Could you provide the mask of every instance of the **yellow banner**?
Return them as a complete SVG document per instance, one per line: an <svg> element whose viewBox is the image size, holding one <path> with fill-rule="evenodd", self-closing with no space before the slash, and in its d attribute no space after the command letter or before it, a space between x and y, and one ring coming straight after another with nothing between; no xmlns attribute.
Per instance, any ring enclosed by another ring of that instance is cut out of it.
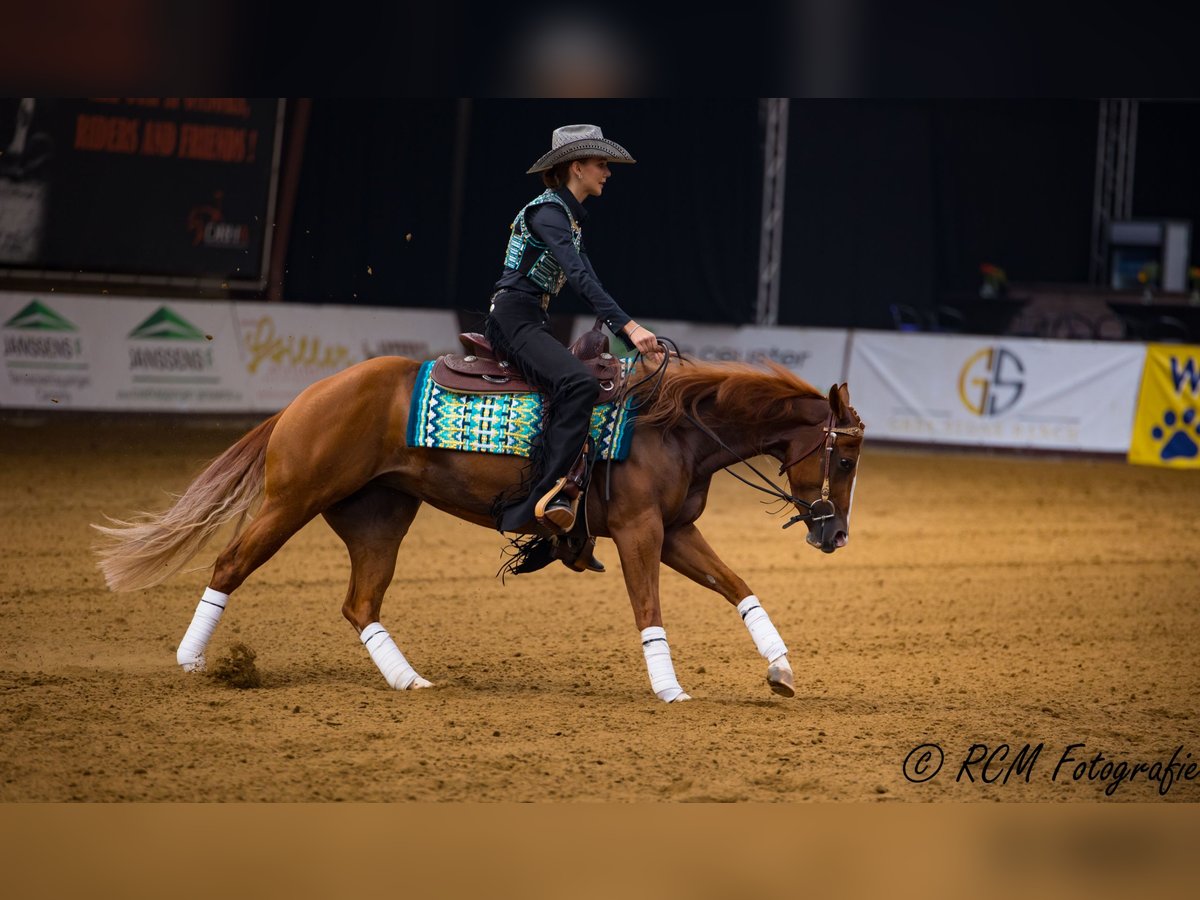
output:
<svg viewBox="0 0 1200 900"><path fill-rule="evenodd" d="M1200 468L1200 346L1151 344L1147 351L1128 459L1132 463L1180 468Z"/></svg>

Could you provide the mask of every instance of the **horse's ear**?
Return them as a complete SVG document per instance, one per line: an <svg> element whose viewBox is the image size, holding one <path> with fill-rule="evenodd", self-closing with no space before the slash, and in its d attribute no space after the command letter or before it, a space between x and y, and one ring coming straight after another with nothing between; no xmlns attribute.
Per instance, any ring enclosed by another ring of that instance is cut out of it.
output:
<svg viewBox="0 0 1200 900"><path fill-rule="evenodd" d="M832 412L836 420L842 417L848 404L848 397L844 394L846 385L839 386L835 384L829 389L828 396Z"/></svg>

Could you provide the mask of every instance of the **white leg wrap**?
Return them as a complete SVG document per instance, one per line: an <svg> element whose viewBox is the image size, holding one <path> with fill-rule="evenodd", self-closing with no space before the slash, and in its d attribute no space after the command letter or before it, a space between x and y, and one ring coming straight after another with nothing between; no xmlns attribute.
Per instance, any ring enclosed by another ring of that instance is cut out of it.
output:
<svg viewBox="0 0 1200 900"><path fill-rule="evenodd" d="M788 650L781 637L755 595L750 595L738 604L737 608L760 654L770 663L787 654Z"/></svg>
<svg viewBox="0 0 1200 900"><path fill-rule="evenodd" d="M380 623L376 622L369 625L361 632L360 637L370 656L392 688L398 690L406 690L421 678L408 662L390 635Z"/></svg>
<svg viewBox="0 0 1200 900"><path fill-rule="evenodd" d="M229 595L216 591L211 588L206 588L186 632L177 649L177 663L186 671L203 671L206 665L205 650L224 611Z"/></svg>
<svg viewBox="0 0 1200 900"><path fill-rule="evenodd" d="M642 646L652 688L658 698L666 702L671 702L684 693L676 678L664 629L660 626L651 626L641 631Z"/></svg>

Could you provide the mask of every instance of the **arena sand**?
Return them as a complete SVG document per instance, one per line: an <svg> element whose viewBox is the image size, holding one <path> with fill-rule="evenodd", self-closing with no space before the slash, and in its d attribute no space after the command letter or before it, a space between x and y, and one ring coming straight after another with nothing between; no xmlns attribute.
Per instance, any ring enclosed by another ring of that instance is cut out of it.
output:
<svg viewBox="0 0 1200 900"><path fill-rule="evenodd" d="M501 536L423 507L404 545L382 616L407 656L437 689L403 694L389 690L339 611L349 572L344 546L318 518L235 593L210 648L210 660L240 643L253 650L261 686L248 690L177 670L173 653L202 591L216 546L161 587L125 594L109 593L93 560L91 523L140 509L157 510L245 429L171 422L21 418L0 427L0 733L0 801L752 801L1199 800L1200 780L1177 778L1165 795L1143 775L1104 794L1114 779L1073 775L1077 761L1166 762L1200 763L1198 644L1200 629L1200 474L1132 467L1121 461L901 451L867 442L848 547L828 557L804 545L800 529L783 531L751 490L720 474L699 525L718 552L756 590L790 647L799 694L785 701L766 689L765 669L737 615L723 600L664 568L663 614L680 680L695 701L667 706L652 696L613 544L599 542L608 574L573 573L560 565L500 584ZM985 773L978 764L962 775L962 759L1009 744ZM1000 777L1025 744L1044 749L1005 781Z"/></svg>

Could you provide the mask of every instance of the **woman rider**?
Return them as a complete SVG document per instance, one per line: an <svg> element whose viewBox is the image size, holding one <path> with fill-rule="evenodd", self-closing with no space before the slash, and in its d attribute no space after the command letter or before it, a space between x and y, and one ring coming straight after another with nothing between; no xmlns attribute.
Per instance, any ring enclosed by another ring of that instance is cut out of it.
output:
<svg viewBox="0 0 1200 900"><path fill-rule="evenodd" d="M552 533L563 534L572 529L579 504L561 493L573 464L579 459L590 429L591 411L600 388L582 364L550 333L548 305L566 282L591 306L613 334L621 337L653 361L658 356L656 335L632 320L602 286L585 251L581 229L588 217L582 205L587 196L600 196L610 175L609 162L631 163L636 162L623 147L604 137L599 126L580 124L554 129L551 148L526 173L541 173L546 190L520 209L512 225L502 274L497 283L484 329L494 348L518 368L528 381L547 393L547 421L532 467L533 483L528 493L508 502L498 515L499 530L517 532L534 522Z"/></svg>

